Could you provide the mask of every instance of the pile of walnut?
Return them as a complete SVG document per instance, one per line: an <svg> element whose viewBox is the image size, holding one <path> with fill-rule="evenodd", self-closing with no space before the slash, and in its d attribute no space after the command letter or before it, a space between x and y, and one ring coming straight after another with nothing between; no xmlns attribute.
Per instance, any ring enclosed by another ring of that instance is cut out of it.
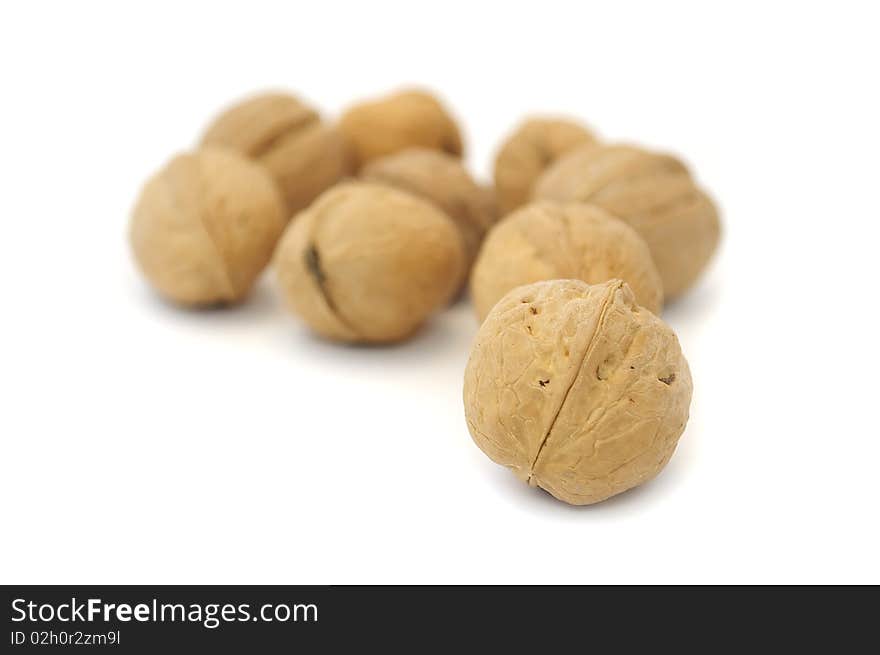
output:
<svg viewBox="0 0 880 655"><path fill-rule="evenodd" d="M679 159L633 146L603 143L577 122L547 118L526 119L502 144L495 159L494 188L477 183L461 162L465 146L457 123L436 97L421 91L406 91L352 106L333 124L295 97L280 93L256 96L227 109L210 124L196 150L176 156L146 183L133 211L129 233L134 256L145 277L162 296L183 306L212 306L240 302L272 260L279 290L290 310L322 337L345 342L390 343L406 339L468 286L481 324L465 373L464 400L467 423L474 441L492 460L509 468L521 479L570 504L592 504L652 479L668 462L687 421L692 389L689 370L674 333L658 316L665 302L690 288L709 262L720 238L717 210Z"/></svg>

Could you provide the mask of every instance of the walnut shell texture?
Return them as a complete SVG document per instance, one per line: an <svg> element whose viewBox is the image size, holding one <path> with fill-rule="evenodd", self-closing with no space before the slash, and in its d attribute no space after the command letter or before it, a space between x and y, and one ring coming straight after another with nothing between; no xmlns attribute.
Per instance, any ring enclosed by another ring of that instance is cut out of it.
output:
<svg viewBox="0 0 880 655"><path fill-rule="evenodd" d="M390 185L412 193L431 202L446 213L455 222L461 233L464 243L467 268L473 263L485 234L494 221L495 215L483 189L476 184L459 159L440 151L422 148L414 148L374 160L361 171L361 179Z"/></svg>
<svg viewBox="0 0 880 655"><path fill-rule="evenodd" d="M671 299L681 294L695 282L711 258L720 239L720 223L717 211L712 201L695 183L684 164L672 157L624 145L599 145L579 148L562 157L545 172L536 184L533 195L534 199L564 202L579 201L597 205L623 219L638 232L647 243L662 280L666 298Z"/></svg>
<svg viewBox="0 0 880 655"><path fill-rule="evenodd" d="M202 144L232 148L264 165L279 187L286 203L288 218L311 203L322 192L351 173L352 165L351 155L341 134L336 128L321 121L318 113L290 95L271 93L256 96L233 106L218 116L205 132Z"/></svg>
<svg viewBox="0 0 880 655"><path fill-rule="evenodd" d="M234 302L243 298L267 263L283 229L283 205L275 185L263 168L230 150L205 148L194 153L177 155L146 183L134 208L130 225L130 242L138 265L151 284L168 299L187 305L209 305Z"/></svg>
<svg viewBox="0 0 880 655"><path fill-rule="evenodd" d="M497 304L481 327L466 368L463 394L467 424L475 443L495 462L510 468L520 479L574 505L594 504L654 478L670 459L686 423L692 391L689 369L674 332L652 313L639 308L629 287L619 279L592 286L578 280L554 280L515 288Z"/></svg>
<svg viewBox="0 0 880 655"><path fill-rule="evenodd" d="M281 290L291 310L316 332L331 339L352 342L395 342L410 336L435 311L447 303L457 287L464 261L462 240L452 220L431 204L413 195L387 186L363 182L346 182L326 191L288 227L277 249L274 262Z"/></svg>
<svg viewBox="0 0 880 655"><path fill-rule="evenodd" d="M636 232L625 223L598 207L579 203L560 204L541 202L528 205L510 214L493 228L486 239L471 275L471 293L479 318L483 320L495 304L512 288L539 281L557 279L578 279L594 284L617 278L626 281L634 291L639 304L659 315L663 299L662 284L646 244Z"/></svg>
<svg viewBox="0 0 880 655"><path fill-rule="evenodd" d="M505 215L529 202L534 184L544 170L561 156L577 147L595 143L595 138L590 131L578 123L563 119L534 117L524 121L503 143L496 156L494 166L494 177L501 214Z"/></svg>
<svg viewBox="0 0 880 655"><path fill-rule="evenodd" d="M438 150L454 156L462 156L464 148L460 131L456 123L440 102L431 94L417 90L409 90L354 105L347 110L340 120L340 129L354 152L355 164L358 168L374 159L413 147L422 147Z"/></svg>

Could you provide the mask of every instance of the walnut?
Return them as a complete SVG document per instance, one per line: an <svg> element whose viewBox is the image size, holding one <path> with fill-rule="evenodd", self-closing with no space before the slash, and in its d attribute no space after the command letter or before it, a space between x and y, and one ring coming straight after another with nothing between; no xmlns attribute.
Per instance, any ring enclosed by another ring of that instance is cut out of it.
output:
<svg viewBox="0 0 880 655"><path fill-rule="evenodd" d="M363 182L347 182L327 191L297 217L284 234L275 255L275 267L282 292L290 308L318 333L332 339L353 342L395 342L411 336L430 314L448 302L461 276L464 258L461 236L450 218L431 204L413 195L387 186Z"/></svg>
<svg viewBox="0 0 880 655"><path fill-rule="evenodd" d="M679 295L693 284L710 259L719 241L720 227L717 211L709 197L697 187L685 166L675 158L624 145L603 145L579 148L562 157L545 172L536 184L533 195L534 199L587 202L600 206L629 223L646 241L663 282L664 294L669 299Z"/></svg>
<svg viewBox="0 0 880 655"><path fill-rule="evenodd" d="M495 306L480 329L465 372L464 401L467 424L475 442L493 461L508 467L528 485L541 487L560 500L577 505L596 503L654 478L670 459L687 420L692 387L689 369L674 332L652 313L639 308L629 287L619 279L592 286L578 280L554 280L514 288Z"/></svg>
<svg viewBox="0 0 880 655"><path fill-rule="evenodd" d="M340 128L347 139L354 152L356 166L359 167L376 158L414 147L422 147L438 150L454 156L462 156L464 148L459 128L443 106L434 96L422 91L410 90L400 92L381 98L354 105L345 112L340 121Z"/></svg>
<svg viewBox="0 0 880 655"><path fill-rule="evenodd" d="M504 215L529 202L533 186L542 172L562 155L577 147L595 143L595 138L589 130L577 123L569 120L539 117L533 117L523 122L504 142L496 155L494 167L494 177L501 214Z"/></svg>
<svg viewBox="0 0 880 655"><path fill-rule="evenodd" d="M269 260L273 249L283 229L283 205L275 185L263 168L231 151L207 148L190 154L179 154L145 184L134 209L130 226L130 242L137 262L150 283L168 299L187 305L207 305L237 301L244 297Z"/></svg>
<svg viewBox="0 0 880 655"><path fill-rule="evenodd" d="M579 279L591 284L618 278L627 282L634 291L639 303L651 311L659 314L663 300L662 284L645 242L627 224L598 207L577 203L560 204L540 202L528 205L510 214L492 229L483 246L471 276L471 293L479 318L483 320L497 301L513 288L541 280L562 279Z"/></svg>
<svg viewBox="0 0 880 655"><path fill-rule="evenodd" d="M458 158L439 151L421 148L407 150L374 160L363 169L361 176L365 180L387 184L412 193L431 202L451 217L459 229L464 243L467 270L474 261L485 233L494 221L495 213L484 190L475 183Z"/></svg>
<svg viewBox="0 0 880 655"><path fill-rule="evenodd" d="M497 222L501 215L497 191L493 185L480 184L481 200L481 204L486 215L490 217L490 224Z"/></svg>
<svg viewBox="0 0 880 655"><path fill-rule="evenodd" d="M203 136L202 144L228 147L256 160L266 167L281 191L287 206L287 218L307 206L322 192L351 173L352 163L351 154L337 129L321 121L318 113L291 96L275 92L256 96L232 106L215 119Z"/></svg>

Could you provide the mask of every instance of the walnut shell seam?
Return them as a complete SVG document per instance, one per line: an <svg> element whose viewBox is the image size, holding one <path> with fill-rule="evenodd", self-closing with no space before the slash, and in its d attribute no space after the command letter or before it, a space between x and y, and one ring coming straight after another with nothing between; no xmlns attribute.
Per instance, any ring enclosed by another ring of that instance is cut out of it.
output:
<svg viewBox="0 0 880 655"><path fill-rule="evenodd" d="M529 464L529 470L526 482L533 486L532 480L535 468L559 416L568 398L570 391L574 387L578 374L588 359L598 341L596 337L600 333L604 326L610 302L617 290L623 287L624 282L619 281L616 285L610 287L603 301L602 308L593 334L588 342L580 359L577 367L573 368L573 373L565 391L562 396L558 406L542 438L533 461Z"/></svg>
<svg viewBox="0 0 880 655"><path fill-rule="evenodd" d="M307 241L307 246L302 255L309 279L314 283L319 294L331 315L333 315L343 328L349 331L354 337L359 338L363 336L345 316L334 300L328 286L328 280L326 272L321 266L321 257L317 245L318 239L317 234L324 217L334 208L348 199L346 194L340 194L330 202L326 202L322 205L312 209L316 212L312 219Z"/></svg>

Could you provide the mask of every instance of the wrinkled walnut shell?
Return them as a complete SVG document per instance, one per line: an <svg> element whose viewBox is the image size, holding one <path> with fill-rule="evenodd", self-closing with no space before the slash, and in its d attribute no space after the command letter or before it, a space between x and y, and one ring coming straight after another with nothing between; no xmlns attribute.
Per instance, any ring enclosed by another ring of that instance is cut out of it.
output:
<svg viewBox="0 0 880 655"><path fill-rule="evenodd" d="M630 288L618 279L594 286L572 279L536 283L512 290L494 308L479 330L465 373L464 400L467 423L475 443L494 461L510 468L524 482L544 489L560 500L576 505L593 504L643 483L657 475L670 458L687 421L692 388L689 369L674 333L654 314L638 307Z"/></svg>
<svg viewBox="0 0 880 655"><path fill-rule="evenodd" d="M321 122L319 114L295 98L284 94L264 94L246 100L226 110L210 125L202 139L203 144L232 148L264 165L277 184L285 200L288 218L311 203L322 192L349 174L352 168L351 156L340 133L333 127Z"/></svg>
<svg viewBox="0 0 880 655"><path fill-rule="evenodd" d="M178 155L146 183L134 208L130 226L130 241L137 263L148 280L165 297L186 305L207 305L237 301L244 297L269 260L284 225L282 201L273 182L263 168L231 151L219 149L204 149L194 153Z"/></svg>
<svg viewBox="0 0 880 655"><path fill-rule="evenodd" d="M546 169L561 156L577 147L595 143L595 138L592 133L578 123L569 120L537 117L525 120L504 142L496 155L494 167L494 177L501 214L505 215L529 202L535 182Z"/></svg>
<svg viewBox="0 0 880 655"><path fill-rule="evenodd" d="M481 250L471 276L471 294L480 320L484 319L495 304L512 288L539 281L557 279L580 279L592 285L616 278L624 280L634 291L639 304L658 314L662 306L662 284L646 244L627 224L598 207L579 203L560 204L541 202L528 205L507 216L491 230Z"/></svg>
<svg viewBox="0 0 880 655"><path fill-rule="evenodd" d="M412 193L431 202L453 219L461 233L465 248L466 264L468 269L475 259L484 235L494 220L493 208L488 202L485 191L475 183L459 159L439 151L420 148L407 150L374 160L363 169L361 177L368 181L387 184Z"/></svg>
<svg viewBox="0 0 880 655"><path fill-rule="evenodd" d="M353 342L395 342L410 336L430 314L448 302L461 275L463 252L461 237L452 221L439 209L413 195L387 186L360 182L350 182L336 186L323 194L288 227L276 251L275 267L282 292L291 310L316 332L331 339Z"/></svg>
<svg viewBox="0 0 880 655"><path fill-rule="evenodd" d="M708 196L697 187L685 166L673 157L622 145L602 145L580 148L561 158L542 175L535 187L533 198L564 202L579 201L598 205L624 220L636 230L647 243L662 280L665 297L669 299L679 295L694 283L714 253L720 237L720 224L716 208Z"/></svg>
<svg viewBox="0 0 880 655"><path fill-rule="evenodd" d="M381 98L356 104L347 110L340 120L340 129L351 147L355 158L355 165L359 168L374 159L413 147L422 147L438 150L454 156L462 156L464 147L458 126L440 102L430 94L420 91L412 90L400 92Z"/></svg>

